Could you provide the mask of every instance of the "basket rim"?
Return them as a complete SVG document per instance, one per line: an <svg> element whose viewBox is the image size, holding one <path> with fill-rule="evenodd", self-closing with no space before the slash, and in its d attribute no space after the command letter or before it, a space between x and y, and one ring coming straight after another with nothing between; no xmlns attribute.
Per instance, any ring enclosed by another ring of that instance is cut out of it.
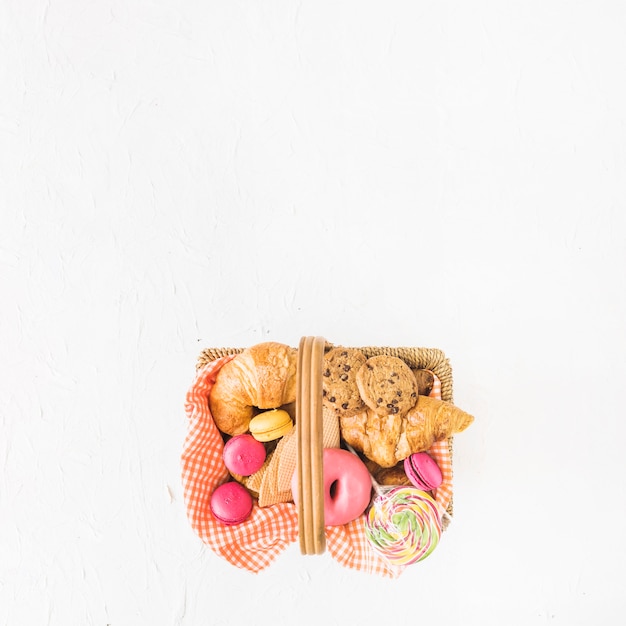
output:
<svg viewBox="0 0 626 626"><path fill-rule="evenodd" d="M349 346L345 344L333 344L327 341L325 347L325 351L338 347L347 347L360 350L368 357L384 354L401 358L411 367L419 369L429 369L440 379L442 399L453 404L453 374L450 362L443 350L435 348L412 346ZM247 349L242 347L207 347L202 350L197 358L195 369L199 369L205 365L219 358L227 356L234 356Z"/></svg>

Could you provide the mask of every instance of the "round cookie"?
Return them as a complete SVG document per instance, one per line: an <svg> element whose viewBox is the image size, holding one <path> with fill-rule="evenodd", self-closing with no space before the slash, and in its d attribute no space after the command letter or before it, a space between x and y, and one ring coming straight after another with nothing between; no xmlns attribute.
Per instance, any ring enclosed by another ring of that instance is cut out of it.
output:
<svg viewBox="0 0 626 626"><path fill-rule="evenodd" d="M404 415L416 404L418 395L418 387L415 375L411 369L404 361L397 357L385 355L377 355L366 360L357 373L356 382L361 396L366 405L375 412L382 415Z"/></svg>
<svg viewBox="0 0 626 626"><path fill-rule="evenodd" d="M434 384L434 375L432 371L425 369L411 368L416 378L418 389L418 394L428 396L431 392L433 388Z"/></svg>
<svg viewBox="0 0 626 626"><path fill-rule="evenodd" d="M359 349L338 347L333 348L324 355L322 385L323 403L338 415L347 417L362 411L365 407L356 382L356 374L366 361L365 355Z"/></svg>

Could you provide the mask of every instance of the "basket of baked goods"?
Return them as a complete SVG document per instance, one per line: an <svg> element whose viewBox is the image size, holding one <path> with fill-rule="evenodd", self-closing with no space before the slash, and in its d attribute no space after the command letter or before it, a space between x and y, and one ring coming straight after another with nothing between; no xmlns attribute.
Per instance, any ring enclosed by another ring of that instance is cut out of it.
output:
<svg viewBox="0 0 626 626"><path fill-rule="evenodd" d="M453 404L451 366L441 349L401 347L350 347L332 344L318 336L304 336L297 347L271 341L244 348L208 348L199 355L195 378L185 398L188 430L182 452L182 475L185 503L191 526L205 544L233 565L256 573L265 568L292 543L298 542L302 556L326 553L345 567L393 578L431 554L452 517L452 437L466 429L475 418Z"/></svg>

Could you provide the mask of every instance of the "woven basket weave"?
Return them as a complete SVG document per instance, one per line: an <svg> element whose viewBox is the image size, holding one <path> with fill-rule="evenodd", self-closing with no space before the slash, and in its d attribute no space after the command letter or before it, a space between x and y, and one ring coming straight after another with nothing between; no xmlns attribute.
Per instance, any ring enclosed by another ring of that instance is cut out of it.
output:
<svg viewBox="0 0 626 626"><path fill-rule="evenodd" d="M409 347L375 347L370 346L357 348L368 357L384 354L401 358L412 368L421 368L430 370L441 380L441 388L442 400L453 403L452 371L450 364L443 351L433 348ZM197 368L221 357L236 354L243 352L244 348L206 348L200 354L197 361ZM334 345L326 342L326 350L330 350Z"/></svg>

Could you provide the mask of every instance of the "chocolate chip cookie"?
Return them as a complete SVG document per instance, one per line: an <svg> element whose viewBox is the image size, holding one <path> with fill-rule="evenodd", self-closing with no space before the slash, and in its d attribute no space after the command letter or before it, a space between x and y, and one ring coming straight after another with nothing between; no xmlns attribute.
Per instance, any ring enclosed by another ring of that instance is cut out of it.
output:
<svg viewBox="0 0 626 626"><path fill-rule="evenodd" d="M425 369L419 369L411 368L416 378L418 387L418 394L428 396L431 392L433 388L434 384L434 375L432 371Z"/></svg>
<svg viewBox="0 0 626 626"><path fill-rule="evenodd" d="M380 415L404 415L417 403L418 387L415 375L411 369L404 361L397 357L384 355L377 355L366 360L357 373L356 381L361 397L367 406Z"/></svg>
<svg viewBox="0 0 626 626"><path fill-rule="evenodd" d="M336 347L327 352L324 357L323 364L322 391L324 405L334 410L338 416L351 416L365 409L356 381L356 374L366 361L365 355L357 349L352 348Z"/></svg>

